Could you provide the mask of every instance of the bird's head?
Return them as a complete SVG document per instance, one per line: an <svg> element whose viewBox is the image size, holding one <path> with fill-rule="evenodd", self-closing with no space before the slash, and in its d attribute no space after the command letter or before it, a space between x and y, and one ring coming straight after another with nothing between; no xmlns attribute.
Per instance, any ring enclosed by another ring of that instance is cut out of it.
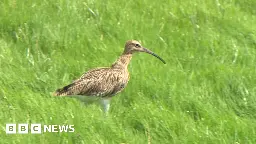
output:
<svg viewBox="0 0 256 144"><path fill-rule="evenodd" d="M136 52L144 52L150 54L154 56L160 60L165 64L166 63L161 57L157 55L153 52L146 48L141 45L138 41L134 40L130 40L126 42L125 47L124 53L128 54L132 54Z"/></svg>

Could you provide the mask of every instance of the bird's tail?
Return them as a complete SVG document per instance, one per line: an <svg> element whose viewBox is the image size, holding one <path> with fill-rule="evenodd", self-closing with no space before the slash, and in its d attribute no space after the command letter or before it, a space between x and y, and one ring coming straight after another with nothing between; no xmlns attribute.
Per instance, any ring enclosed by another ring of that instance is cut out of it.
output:
<svg viewBox="0 0 256 144"><path fill-rule="evenodd" d="M72 84L74 83L70 84L62 88L56 90L53 94L53 96L63 96L72 95L72 90L70 88L74 85Z"/></svg>

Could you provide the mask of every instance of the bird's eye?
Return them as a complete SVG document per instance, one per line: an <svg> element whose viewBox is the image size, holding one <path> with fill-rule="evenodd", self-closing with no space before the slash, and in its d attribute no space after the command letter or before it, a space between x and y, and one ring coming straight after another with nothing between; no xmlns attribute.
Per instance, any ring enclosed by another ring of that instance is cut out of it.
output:
<svg viewBox="0 0 256 144"><path fill-rule="evenodd" d="M136 46L137 48L141 46L139 44L135 44L135 48Z"/></svg>

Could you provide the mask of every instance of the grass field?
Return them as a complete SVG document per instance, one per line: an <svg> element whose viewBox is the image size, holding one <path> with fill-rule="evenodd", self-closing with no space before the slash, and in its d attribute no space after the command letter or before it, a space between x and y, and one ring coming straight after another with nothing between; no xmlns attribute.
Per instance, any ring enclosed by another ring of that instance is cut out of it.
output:
<svg viewBox="0 0 256 144"><path fill-rule="evenodd" d="M164 144L175 143L188 144L195 143L256 144L256 0L241 1L237 0L187 0L183 1L165 0L154 1L144 0L140 1L78 0L1 0L0 5L0 140L0 144L37 143L81 143L85 144L96 143L116 143L143 144L147 143ZM136 39L141 41L143 45L161 56L168 63L165 65L155 58L145 53L135 54L129 67L131 79L125 90L112 99L111 108L107 119L103 115L100 106L96 103L85 105L77 99L52 97L51 93L56 89L70 83L84 72L92 68L102 66L110 66L123 51L124 43L130 39ZM65 125L74 125L75 133L44 133L40 135L28 134L20 134L6 135L5 128L5 123L33 123Z"/></svg>

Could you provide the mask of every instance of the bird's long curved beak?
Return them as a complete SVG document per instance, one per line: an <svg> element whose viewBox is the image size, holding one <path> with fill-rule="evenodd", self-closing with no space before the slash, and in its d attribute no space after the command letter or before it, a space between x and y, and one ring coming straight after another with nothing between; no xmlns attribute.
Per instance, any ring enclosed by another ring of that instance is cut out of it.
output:
<svg viewBox="0 0 256 144"><path fill-rule="evenodd" d="M145 52L154 56L160 60L165 64L167 63L159 56L153 52L146 48L143 48L143 52Z"/></svg>

